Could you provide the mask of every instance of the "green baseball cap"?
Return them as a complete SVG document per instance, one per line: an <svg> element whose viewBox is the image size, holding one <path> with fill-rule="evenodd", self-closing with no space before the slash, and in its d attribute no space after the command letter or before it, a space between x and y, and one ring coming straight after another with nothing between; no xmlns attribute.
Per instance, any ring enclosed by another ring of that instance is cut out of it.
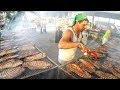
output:
<svg viewBox="0 0 120 90"><path fill-rule="evenodd" d="M74 18L72 23L72 27L74 25L76 21L80 21L88 18L87 17L84 13L78 13Z"/></svg>

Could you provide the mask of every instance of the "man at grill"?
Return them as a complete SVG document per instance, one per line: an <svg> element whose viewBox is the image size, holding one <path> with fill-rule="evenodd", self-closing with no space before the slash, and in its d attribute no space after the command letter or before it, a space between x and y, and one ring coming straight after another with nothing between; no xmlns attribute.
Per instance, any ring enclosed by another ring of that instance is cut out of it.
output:
<svg viewBox="0 0 120 90"><path fill-rule="evenodd" d="M75 57L76 52L77 48L80 48L81 51L84 52L88 50L84 44L83 45L82 38L82 33L87 27L89 21L88 20L85 14L84 13L80 13L78 14L74 17L74 19L72 24L73 25L67 28L67 29L64 33L58 44L59 52L58 56L58 60L60 64L64 64L74 59Z"/></svg>

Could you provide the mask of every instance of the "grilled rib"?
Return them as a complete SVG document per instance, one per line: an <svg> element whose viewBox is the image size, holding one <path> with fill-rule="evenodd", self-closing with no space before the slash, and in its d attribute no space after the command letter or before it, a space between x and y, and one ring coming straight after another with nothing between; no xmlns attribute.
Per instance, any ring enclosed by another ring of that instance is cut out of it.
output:
<svg viewBox="0 0 120 90"><path fill-rule="evenodd" d="M5 56L1 58L0 57L0 62L5 61L9 59L12 59L18 57L18 55L7 55Z"/></svg>
<svg viewBox="0 0 120 90"><path fill-rule="evenodd" d="M75 73L79 76L85 78L91 78L91 75L85 71L80 68L80 67L75 64L69 64L65 66L67 67L66 68L71 71Z"/></svg>
<svg viewBox="0 0 120 90"><path fill-rule="evenodd" d="M8 68L15 67L22 64L23 62L24 61L12 59L4 62L2 62L0 64L0 69L4 69Z"/></svg>
<svg viewBox="0 0 120 90"><path fill-rule="evenodd" d="M27 44L23 45L18 49L22 51L27 50L34 50L36 48L31 44Z"/></svg>
<svg viewBox="0 0 120 90"><path fill-rule="evenodd" d="M28 61L30 62L25 62L21 65L24 67L26 67L32 70L39 69L45 69L51 67L53 65L51 63L44 61Z"/></svg>
<svg viewBox="0 0 120 90"><path fill-rule="evenodd" d="M90 63L83 59L78 59L87 67L93 69L95 69L95 67Z"/></svg>
<svg viewBox="0 0 120 90"><path fill-rule="evenodd" d="M113 75L112 74L100 71L95 71L95 74L99 76L100 78L105 79L116 79L118 78Z"/></svg>
<svg viewBox="0 0 120 90"><path fill-rule="evenodd" d="M35 54L31 56L25 58L25 61L31 61L41 59L46 57L46 54L44 53L39 53Z"/></svg>
<svg viewBox="0 0 120 90"><path fill-rule="evenodd" d="M18 51L17 49L7 49L9 50L4 50L0 52L0 56L2 56L7 54L14 53Z"/></svg>
<svg viewBox="0 0 120 90"><path fill-rule="evenodd" d="M0 72L0 79L10 79L15 78L20 75L25 71L25 68L21 67L23 66L20 66L11 68L7 69L3 70L5 71Z"/></svg>

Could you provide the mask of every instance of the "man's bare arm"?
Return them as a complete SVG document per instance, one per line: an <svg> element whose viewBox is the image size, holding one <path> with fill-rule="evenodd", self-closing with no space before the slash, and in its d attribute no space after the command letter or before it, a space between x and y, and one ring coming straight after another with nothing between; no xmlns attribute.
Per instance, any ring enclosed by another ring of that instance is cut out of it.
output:
<svg viewBox="0 0 120 90"><path fill-rule="evenodd" d="M63 49L67 49L77 47L81 47L81 43L79 42L72 42L71 40L72 36L73 38L72 31L68 30L66 30L64 34L63 35L63 36L60 40L58 46L58 48Z"/></svg>

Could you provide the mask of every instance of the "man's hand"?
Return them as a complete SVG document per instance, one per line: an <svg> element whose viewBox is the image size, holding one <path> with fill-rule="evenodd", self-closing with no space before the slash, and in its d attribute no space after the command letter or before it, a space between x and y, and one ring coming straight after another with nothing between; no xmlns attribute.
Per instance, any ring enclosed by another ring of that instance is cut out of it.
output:
<svg viewBox="0 0 120 90"><path fill-rule="evenodd" d="M78 47L81 49L82 52L87 52L89 49L85 47L85 45L81 43L80 42Z"/></svg>
<svg viewBox="0 0 120 90"><path fill-rule="evenodd" d="M81 51L85 53L85 52L89 52L91 50L85 46L85 45L81 43L80 42L78 47L82 50Z"/></svg>

